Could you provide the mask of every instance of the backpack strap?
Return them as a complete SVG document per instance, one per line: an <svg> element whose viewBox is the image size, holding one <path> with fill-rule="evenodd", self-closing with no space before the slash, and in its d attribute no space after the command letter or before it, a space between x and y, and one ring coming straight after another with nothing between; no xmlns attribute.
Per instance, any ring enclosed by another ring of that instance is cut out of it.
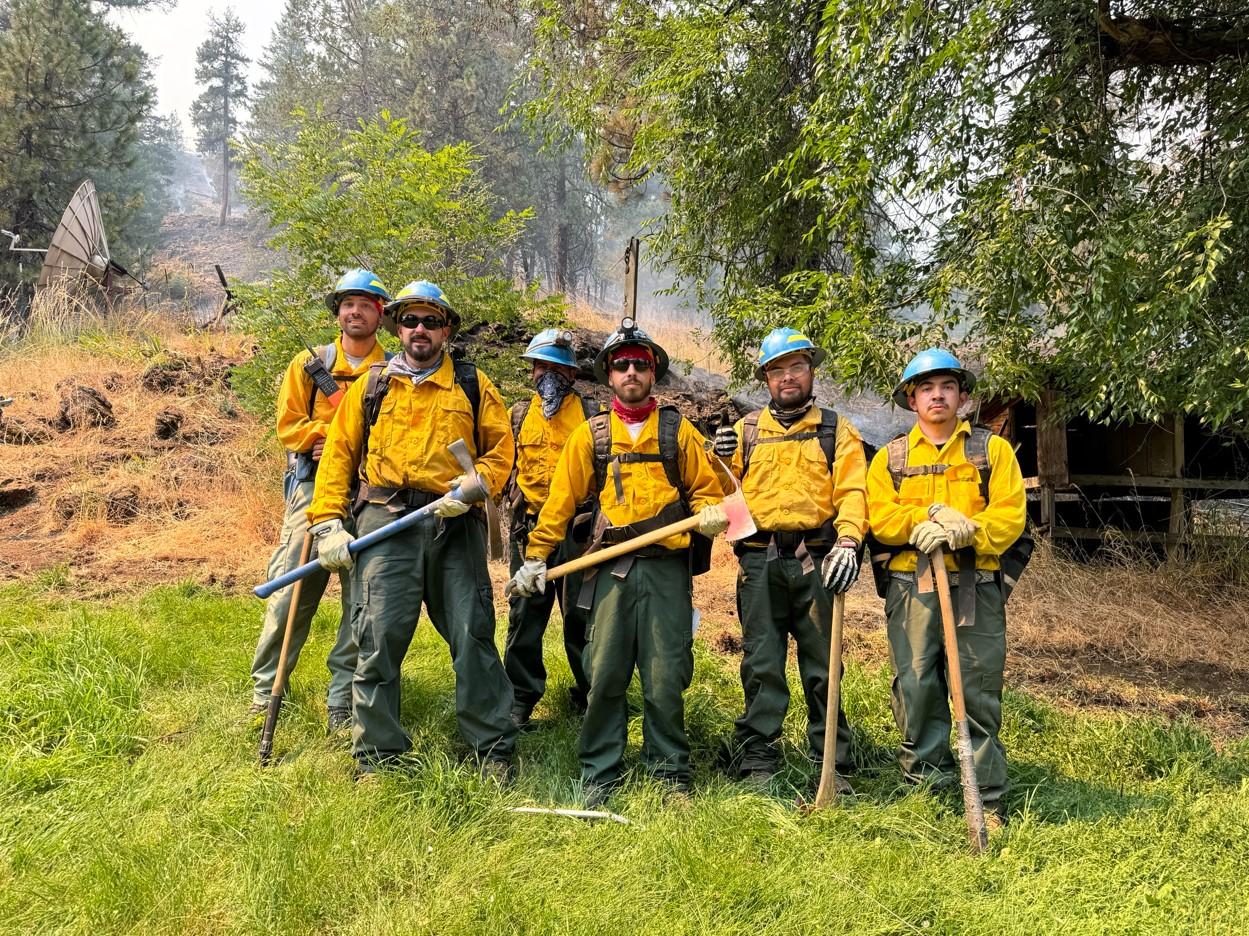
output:
<svg viewBox="0 0 1249 936"><path fill-rule="evenodd" d="M364 480L371 430L378 418L382 404L391 384L386 362L378 362L370 365L362 404L363 420L361 451L359 462L359 477Z"/></svg>
<svg viewBox="0 0 1249 936"><path fill-rule="evenodd" d="M987 507L989 501L989 484L991 473L991 467L988 457L988 444L993 432L988 426L973 426L970 435L964 445L964 454L970 463L976 467L979 479L980 494Z"/></svg>
<svg viewBox="0 0 1249 936"><path fill-rule="evenodd" d="M743 422L742 444L743 450L743 478L748 471L750 455L755 445L805 441L809 439L818 439L830 473L836 460L837 433L839 416L833 409L820 407L821 421L814 430L786 435L758 438L758 420L763 410L757 410L749 414Z"/></svg>
<svg viewBox="0 0 1249 936"><path fill-rule="evenodd" d="M743 428L741 436L743 464L742 477L744 478L749 469L750 458L758 438L758 423L762 410L754 410L743 419Z"/></svg>
<svg viewBox="0 0 1249 936"><path fill-rule="evenodd" d="M894 437L886 446L888 461L888 469L896 492L900 490L902 479L912 473L921 473L909 468L908 464L909 452L908 434L902 433Z"/></svg>
<svg viewBox="0 0 1249 936"><path fill-rule="evenodd" d="M678 492L683 503L689 500L682 478L681 454L678 439L682 417L676 406L664 405L659 408L658 442L660 450L659 454L629 452L612 456L610 410L597 413L589 418L593 446L596 487L601 492L606 486L609 466L614 467L613 477L617 503L624 503L624 489L618 465L625 463L662 462L668 481Z"/></svg>
<svg viewBox="0 0 1249 936"><path fill-rule="evenodd" d="M454 380L461 388L469 400L473 416L474 427L475 431L479 424L479 414L481 399L480 385L477 367L473 362L453 359L453 366Z"/></svg>
<svg viewBox="0 0 1249 936"><path fill-rule="evenodd" d="M520 431L529 412L532 401L532 398L519 401L513 405L511 412L511 426L514 439L518 440Z"/></svg>

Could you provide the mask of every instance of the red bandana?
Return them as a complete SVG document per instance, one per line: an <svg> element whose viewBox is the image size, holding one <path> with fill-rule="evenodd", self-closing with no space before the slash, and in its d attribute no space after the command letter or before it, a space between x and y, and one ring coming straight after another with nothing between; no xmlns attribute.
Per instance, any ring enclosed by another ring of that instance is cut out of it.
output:
<svg viewBox="0 0 1249 936"><path fill-rule="evenodd" d="M636 407L625 406L618 398L613 398L612 409L625 423L636 424L644 422L657 407L657 400L651 395L644 404Z"/></svg>
<svg viewBox="0 0 1249 936"><path fill-rule="evenodd" d="M650 361L653 365L655 361L654 355L651 349L645 345L635 344L627 344L612 350L609 360L614 361L622 358L639 359L645 359Z"/></svg>

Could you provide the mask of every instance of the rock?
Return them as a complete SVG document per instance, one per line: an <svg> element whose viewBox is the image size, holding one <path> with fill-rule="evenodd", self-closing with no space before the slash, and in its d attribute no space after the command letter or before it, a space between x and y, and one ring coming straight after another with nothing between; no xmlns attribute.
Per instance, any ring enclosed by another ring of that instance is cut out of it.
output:
<svg viewBox="0 0 1249 936"><path fill-rule="evenodd" d="M103 393L89 386L77 384L72 377L56 385L62 392L59 414L56 423L56 428L63 432L71 429L110 428L116 424L111 403Z"/></svg>

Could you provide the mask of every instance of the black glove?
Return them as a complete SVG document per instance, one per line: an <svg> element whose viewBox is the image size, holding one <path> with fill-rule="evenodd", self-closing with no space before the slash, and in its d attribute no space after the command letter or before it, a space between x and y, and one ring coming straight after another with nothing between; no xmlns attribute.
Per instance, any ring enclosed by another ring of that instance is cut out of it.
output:
<svg viewBox="0 0 1249 936"><path fill-rule="evenodd" d="M735 454L738 444L738 435L732 424L718 428L714 437L713 452L722 458L730 458Z"/></svg>

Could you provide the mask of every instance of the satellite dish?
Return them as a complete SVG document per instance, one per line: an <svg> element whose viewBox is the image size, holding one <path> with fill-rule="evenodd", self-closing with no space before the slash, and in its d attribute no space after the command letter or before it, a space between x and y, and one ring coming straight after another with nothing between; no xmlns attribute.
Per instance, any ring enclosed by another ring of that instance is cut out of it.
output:
<svg viewBox="0 0 1249 936"><path fill-rule="evenodd" d="M85 274L105 288L111 287L114 273L128 275L125 269L111 260L97 195L93 183L89 179L82 182L69 202L53 235L37 283L37 288L41 288L56 280L75 278Z"/></svg>

